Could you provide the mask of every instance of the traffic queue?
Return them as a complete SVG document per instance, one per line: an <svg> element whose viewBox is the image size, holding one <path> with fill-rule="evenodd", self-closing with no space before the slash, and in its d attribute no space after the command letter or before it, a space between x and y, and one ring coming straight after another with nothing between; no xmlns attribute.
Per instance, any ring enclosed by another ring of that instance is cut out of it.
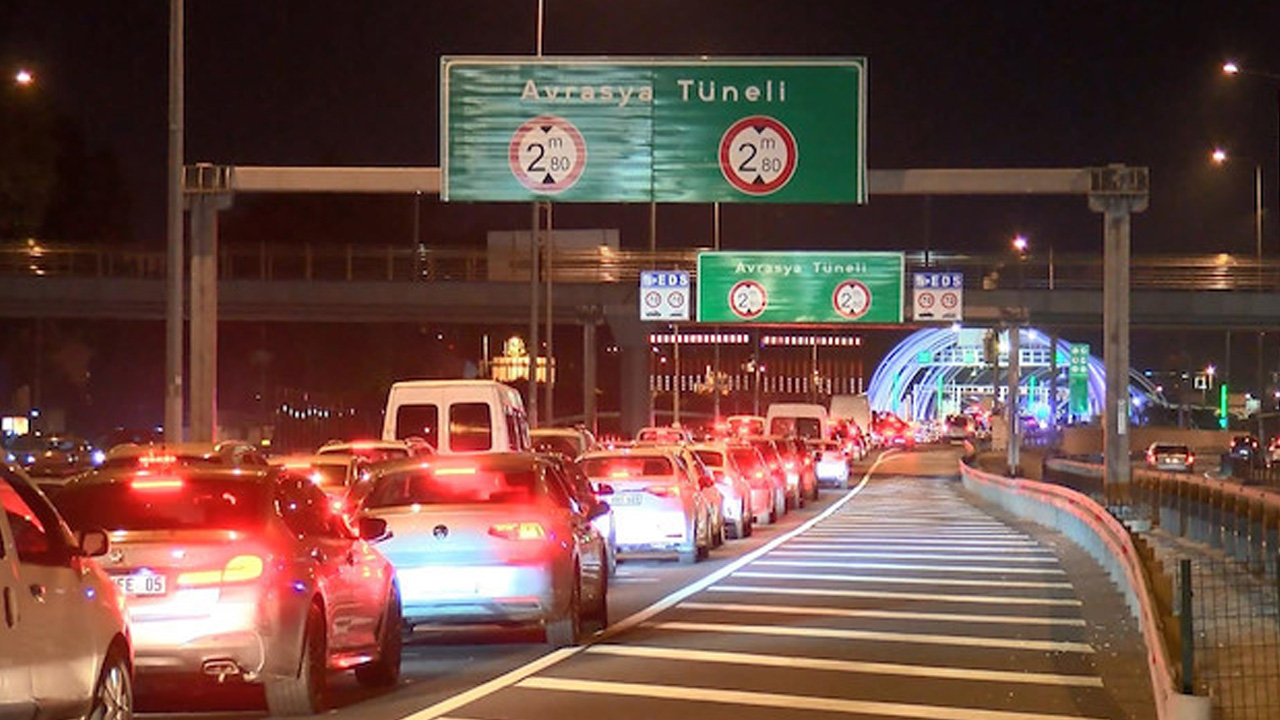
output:
<svg viewBox="0 0 1280 720"><path fill-rule="evenodd" d="M743 538L818 497L820 483L844 488L864 446L801 407L778 408L767 417L739 416L697 437L684 428L644 428L632 440L600 442L585 428L528 429L520 396L507 386L487 381L409 381L392 385L381 438L333 440L309 453L270 457L249 443L129 443L110 449L95 467L40 489L16 463L4 466L0 488L0 556L18 560L0 564L7 622L16 642L5 642L0 655L31 652L38 643L45 661L29 667L18 661L0 663L0 687L23 689L40 717L132 716L135 696L196 677L261 686L271 715L316 714L328 708L335 673L351 671L362 686L390 688L398 683L403 643L427 628L522 625L541 630L549 647L573 645L609 624L608 588L620 562L658 558L693 565L727 540ZM54 603L14 591L14 587L59 587ZM54 643L41 640L41 628L66 629Z"/></svg>

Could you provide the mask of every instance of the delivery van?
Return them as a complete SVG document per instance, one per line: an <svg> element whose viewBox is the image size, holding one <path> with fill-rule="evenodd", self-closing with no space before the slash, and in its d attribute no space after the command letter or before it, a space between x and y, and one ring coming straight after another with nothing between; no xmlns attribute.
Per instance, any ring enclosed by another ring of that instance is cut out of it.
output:
<svg viewBox="0 0 1280 720"><path fill-rule="evenodd" d="M492 380L407 380L393 383L388 392L382 435L384 440L424 439L440 454L455 454L489 452L524 452L533 449L522 397L514 388Z"/></svg>
<svg viewBox="0 0 1280 720"><path fill-rule="evenodd" d="M871 432L872 414L868 396L864 394L833 395L830 402L830 417L834 420L848 420L857 424L858 428L867 433Z"/></svg>
<svg viewBox="0 0 1280 720"><path fill-rule="evenodd" d="M830 440L830 432L827 409L823 405L807 403L773 403L768 408L765 418L765 433L769 435L793 436L808 440Z"/></svg>

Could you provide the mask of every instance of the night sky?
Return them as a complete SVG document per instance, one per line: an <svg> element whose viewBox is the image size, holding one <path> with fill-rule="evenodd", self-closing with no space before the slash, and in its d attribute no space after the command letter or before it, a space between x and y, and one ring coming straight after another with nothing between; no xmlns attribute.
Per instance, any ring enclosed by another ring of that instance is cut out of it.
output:
<svg viewBox="0 0 1280 720"><path fill-rule="evenodd" d="M869 64L868 159L869 168L1066 167L1120 162L1152 168L1152 208L1135 222L1134 253L1253 249L1253 162L1264 166L1268 213L1277 210L1277 121L1280 80L1223 77L1218 68L1226 57L1260 70L1280 72L1280 2L1054 1L1031 2L738 0L545 0L544 54L550 55L866 56ZM187 0L186 159L227 164L436 166L439 162L437 122L441 54L534 54L537 0ZM92 146L117 152L125 173L135 235L141 243L163 243L165 213L168 2L160 0L0 0L13 22L0 26L0 61L32 67L61 110L83 125ZM872 196L868 206L727 207L724 217L725 247L828 247L913 250L925 246L979 252L1001 252L1015 232L1027 233L1034 246L1090 251L1097 247L1100 221L1079 198L934 199L902 198ZM524 228L524 206L435 207L424 216L435 243L480 244L486 229ZM622 227L624 246L648 243L647 213L630 206L564 206L556 213L559 227ZM705 208L664 206L659 213L659 244L679 247L705 241L709 225ZM379 213L405 214L395 205L373 203L361 237L331 238L337 242L397 243L378 234L398 232ZM1210 168L1206 153L1218 143L1247 159L1232 169ZM1266 244L1280 252L1273 223ZM241 202L233 212L249 212L255 202Z"/></svg>
<svg viewBox="0 0 1280 720"><path fill-rule="evenodd" d="M867 165L873 169L930 168L1082 167L1118 163L1151 167L1151 209L1134 219L1133 253L1254 252L1254 164L1264 169L1266 254L1280 253L1280 42L1280 1L1093 0L979 1L545 0L545 55L719 56L859 56L868 58ZM439 166L439 71L441 55L534 55L537 0L186 0L186 161L251 165ZM57 110L83 131L90 152L113 154L121 166L133 243L157 249L165 246L169 3L165 0L0 0L0 65L7 79L17 67L29 68ZM1029 236L1033 251L1099 253L1102 221L1080 197L923 198L872 196L867 205L735 205L722 208L724 248L943 251L1006 254L1013 234ZM243 196L223 215L222 242L394 244L411 243L411 198ZM422 239L430 245L482 247L486 231L528 228L528 204L444 204L432 197L422 202ZM620 228L623 247L645 248L649 239L648 205L556 205L556 228ZM658 212L658 245L669 248L710 244L711 214L707 205L663 205ZM238 367L265 352L276 357L269 369L284 374L285 354L266 339L312 334L311 328L280 331L253 328L245 341L230 332L221 347L221 367ZM1151 354L1146 342L1135 350L1134 363L1160 366L1211 361L1222 340L1173 338L1183 355ZM1226 58L1276 77L1225 77L1219 68ZM163 393L156 382L140 394L141 415L155 415ZM1241 160L1223 169L1207 162L1214 145L1227 146ZM98 373L133 361L101 354Z"/></svg>

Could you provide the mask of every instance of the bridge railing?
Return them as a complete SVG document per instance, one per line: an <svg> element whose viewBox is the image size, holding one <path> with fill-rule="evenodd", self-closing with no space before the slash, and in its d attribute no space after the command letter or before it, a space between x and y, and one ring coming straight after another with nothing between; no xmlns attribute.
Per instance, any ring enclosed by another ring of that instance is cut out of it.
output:
<svg viewBox="0 0 1280 720"><path fill-rule="evenodd" d="M528 252L455 247L321 244L222 243L218 250L220 279L231 280L404 281L527 282L531 263ZM1103 269L1100 254L1066 254L1020 260L1016 256L907 252L907 271L942 270L963 272L966 288L998 290L1034 289L1096 290L1102 287ZM58 243L29 240L0 242L0 276L54 276L159 279L166 275L167 251L154 248ZM1280 259L1259 261L1250 256L1220 255L1135 255L1131 260L1131 287L1142 289L1198 290L1280 290ZM644 269L686 270L695 274L698 248L655 251L601 247L592 249L559 249L542 259L544 277L548 270L557 283L633 283Z"/></svg>

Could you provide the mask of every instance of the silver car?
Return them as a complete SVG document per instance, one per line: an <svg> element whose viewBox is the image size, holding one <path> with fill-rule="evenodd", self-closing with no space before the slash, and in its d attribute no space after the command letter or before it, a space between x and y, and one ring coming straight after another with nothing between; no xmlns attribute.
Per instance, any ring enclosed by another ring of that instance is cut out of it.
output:
<svg viewBox="0 0 1280 720"><path fill-rule="evenodd" d="M100 530L86 530L78 543L51 504L15 466L0 464L0 598L0 717L78 718L91 717L107 720L128 720L133 714L132 668L133 652L122 599L112 580L89 559L109 551L107 534Z"/></svg>
<svg viewBox="0 0 1280 720"><path fill-rule="evenodd" d="M367 540L385 535L385 523L363 522L359 537L308 474L276 468L166 466L150 463L81 475L54 498L72 528L105 527L111 539L112 551L97 560L127 598L128 617L135 646L138 687L143 692L186 677L234 678L263 685L268 709L273 715L315 714L329 707L330 672L353 670L360 685L388 688L398 683L401 651L400 602L390 563Z"/></svg>
<svg viewBox="0 0 1280 720"><path fill-rule="evenodd" d="M578 643L586 620L602 627L607 623L607 550L603 538L590 522L607 504L584 508L575 500L557 460L530 453L488 453L381 464L373 471L371 492L364 498L358 517L385 520L391 536L379 546L393 564L403 596L406 625L541 624L548 644L559 647Z"/></svg>
<svg viewBox="0 0 1280 720"><path fill-rule="evenodd" d="M712 544L711 528L700 489L670 452L651 447L639 447L587 453L578 462L592 482L607 483L615 490L608 501L616 516L619 557L651 555L675 555L681 563L692 564L706 556Z"/></svg>

